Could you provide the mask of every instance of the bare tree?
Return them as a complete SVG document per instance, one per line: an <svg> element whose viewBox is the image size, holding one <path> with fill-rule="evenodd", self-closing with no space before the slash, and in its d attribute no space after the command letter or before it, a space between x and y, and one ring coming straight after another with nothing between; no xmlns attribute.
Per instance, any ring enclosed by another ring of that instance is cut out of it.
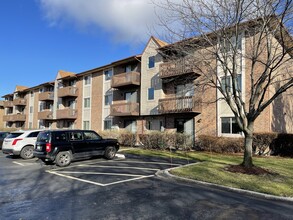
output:
<svg viewBox="0 0 293 220"><path fill-rule="evenodd" d="M252 167L252 145L255 120L276 98L293 86L293 63L292 59L293 51L293 42L291 34L293 24L292 17L292 0L184 0L180 1L172 0L163 0L159 2L155 1L158 11L159 24L164 29L166 34L164 38L174 43L161 50L162 55L169 59L176 59L180 56L190 58L193 62L193 66L200 75L197 86L211 86L218 91L217 101L223 100L227 103L234 115L239 128L245 136L245 151L242 165L246 167ZM241 85L241 74L245 74L245 89Z"/></svg>

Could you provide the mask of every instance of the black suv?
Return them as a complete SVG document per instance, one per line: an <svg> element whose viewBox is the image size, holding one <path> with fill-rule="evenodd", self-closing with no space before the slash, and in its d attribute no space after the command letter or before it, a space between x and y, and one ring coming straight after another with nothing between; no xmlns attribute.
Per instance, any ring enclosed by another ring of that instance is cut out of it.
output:
<svg viewBox="0 0 293 220"><path fill-rule="evenodd" d="M113 159L116 153L119 149L119 142L115 139L104 139L94 131L90 130L46 130L39 133L34 149L33 153L35 157L40 158L43 162L48 163L55 162L59 166L63 167L69 165L73 159L89 157L101 155L108 159Z"/></svg>

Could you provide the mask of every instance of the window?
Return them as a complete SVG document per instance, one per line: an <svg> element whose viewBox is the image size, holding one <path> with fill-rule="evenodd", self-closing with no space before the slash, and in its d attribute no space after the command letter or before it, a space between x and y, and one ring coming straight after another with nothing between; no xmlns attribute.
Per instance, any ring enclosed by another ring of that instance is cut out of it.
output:
<svg viewBox="0 0 293 220"><path fill-rule="evenodd" d="M105 95L105 100L104 104L107 105L111 105L112 103L112 98L113 100L112 95L113 94L107 94L109 95Z"/></svg>
<svg viewBox="0 0 293 220"><path fill-rule="evenodd" d="M227 92L232 92L232 77L230 76L225 76L227 77L222 77L221 80L221 86L223 91L226 92L226 88L227 88ZM241 74L237 74L236 83L236 90L239 92L243 91L242 90L242 76Z"/></svg>
<svg viewBox="0 0 293 220"><path fill-rule="evenodd" d="M66 133L61 131L62 132L57 131L53 133L54 135L54 139L56 142L61 141L66 141Z"/></svg>
<svg viewBox="0 0 293 220"><path fill-rule="evenodd" d="M129 72L133 71L133 69L131 65L127 65L125 68L125 72Z"/></svg>
<svg viewBox="0 0 293 220"><path fill-rule="evenodd" d="M27 138L33 137L37 137L40 131L36 131L38 132L33 132L28 135L27 134Z"/></svg>
<svg viewBox="0 0 293 220"><path fill-rule="evenodd" d="M99 135L94 132L89 131L85 131L84 134L84 139L89 140L100 140L101 138Z"/></svg>
<svg viewBox="0 0 293 220"><path fill-rule="evenodd" d="M150 87L152 88L148 88L148 100L154 100L154 88Z"/></svg>
<svg viewBox="0 0 293 220"><path fill-rule="evenodd" d="M84 108L89 108L90 106L90 98L84 98Z"/></svg>
<svg viewBox="0 0 293 220"><path fill-rule="evenodd" d="M87 130L91 128L90 127L89 125L90 125L89 121L83 121L83 129Z"/></svg>
<svg viewBox="0 0 293 220"><path fill-rule="evenodd" d="M89 85L91 83L91 79L90 76L85 76L84 79L84 85Z"/></svg>
<svg viewBox="0 0 293 220"><path fill-rule="evenodd" d="M105 120L104 123L104 130L106 130L111 129L112 125L112 121L110 120Z"/></svg>
<svg viewBox="0 0 293 220"><path fill-rule="evenodd" d="M29 129L32 129L32 122L29 122Z"/></svg>
<svg viewBox="0 0 293 220"><path fill-rule="evenodd" d="M155 65L155 56L151 56L149 57L148 68L153 68Z"/></svg>
<svg viewBox="0 0 293 220"><path fill-rule="evenodd" d="M33 113L33 106L30 106L30 113Z"/></svg>
<svg viewBox="0 0 293 220"><path fill-rule="evenodd" d="M110 70L106 70L104 71L105 79L106 80L110 80L111 79L113 74L112 69L108 69Z"/></svg>
<svg viewBox="0 0 293 220"><path fill-rule="evenodd" d="M70 140L78 141L79 140L83 140L83 137L81 132L71 132L69 138L70 136Z"/></svg>
<svg viewBox="0 0 293 220"><path fill-rule="evenodd" d="M75 80L71 80L73 81L69 81L69 86L75 86L76 82Z"/></svg>
<svg viewBox="0 0 293 220"><path fill-rule="evenodd" d="M237 134L241 133L241 131L235 119L235 117L222 117L221 120L221 126L222 134Z"/></svg>
<svg viewBox="0 0 293 220"><path fill-rule="evenodd" d="M194 90L195 92L194 84L192 83L189 83L181 85L176 85L175 88L175 92L177 97L192 96L194 96Z"/></svg>
<svg viewBox="0 0 293 220"><path fill-rule="evenodd" d="M34 97L34 93L32 92L30 93L31 97Z"/></svg>

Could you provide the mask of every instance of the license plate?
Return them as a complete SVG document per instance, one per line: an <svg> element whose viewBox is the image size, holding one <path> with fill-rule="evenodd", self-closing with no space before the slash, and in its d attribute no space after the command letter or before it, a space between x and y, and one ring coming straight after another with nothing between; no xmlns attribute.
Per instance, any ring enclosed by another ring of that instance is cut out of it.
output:
<svg viewBox="0 0 293 220"><path fill-rule="evenodd" d="M42 150L42 146L37 146L37 150Z"/></svg>

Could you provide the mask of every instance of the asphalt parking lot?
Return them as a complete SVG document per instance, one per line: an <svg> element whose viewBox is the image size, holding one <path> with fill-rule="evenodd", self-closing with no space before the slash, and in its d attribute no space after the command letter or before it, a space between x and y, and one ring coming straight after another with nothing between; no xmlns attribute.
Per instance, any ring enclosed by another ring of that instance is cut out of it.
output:
<svg viewBox="0 0 293 220"><path fill-rule="evenodd" d="M66 178L84 182L95 185L100 186L106 186L113 185L126 182L134 181L146 178L153 177L157 171L181 165L182 164L177 164L165 162L154 162L140 161L131 159L119 160L108 160L101 159L93 161L88 161L81 164L73 164L70 166L63 168L56 168L51 170L47 170L48 173Z"/></svg>
<svg viewBox="0 0 293 220"><path fill-rule="evenodd" d="M36 159L24 160L7 156L0 153L0 219L63 219L155 219L255 219L292 219L293 213L292 203L260 199L234 192L230 192L199 185L161 178L154 174L158 171L173 167L177 167L190 162L185 160L175 160L171 158L154 158L139 156L126 155L126 159L115 159L110 161L100 158L73 162L70 166L62 168L52 165L45 165Z"/></svg>
<svg viewBox="0 0 293 220"><path fill-rule="evenodd" d="M46 174L55 175L64 178L103 187L127 182L136 181L142 179L153 177L155 176L156 172L170 168L184 165L187 161L182 160L172 161L168 161L168 159L162 159L150 160L147 158L144 159L133 156L125 158L124 154L121 154L113 160L107 160L103 158L99 158L77 161L66 167L58 167L55 165L46 165L37 159L36 158L25 160L16 157L12 157L1 154L0 157L10 159L12 164L30 169L40 167L45 170Z"/></svg>

